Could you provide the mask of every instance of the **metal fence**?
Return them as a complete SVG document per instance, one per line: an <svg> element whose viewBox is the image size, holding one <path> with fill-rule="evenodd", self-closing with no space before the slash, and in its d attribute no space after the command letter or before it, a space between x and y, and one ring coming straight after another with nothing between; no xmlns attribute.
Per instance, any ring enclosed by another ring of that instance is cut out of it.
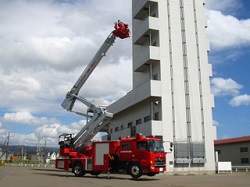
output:
<svg viewBox="0 0 250 187"><path fill-rule="evenodd" d="M16 167L34 167L38 168L36 167L47 168L55 168L55 165L53 164L32 164L18 163L5 163L5 166Z"/></svg>
<svg viewBox="0 0 250 187"><path fill-rule="evenodd" d="M250 166L232 166L232 169L236 172L240 171L244 171L248 172L250 170Z"/></svg>

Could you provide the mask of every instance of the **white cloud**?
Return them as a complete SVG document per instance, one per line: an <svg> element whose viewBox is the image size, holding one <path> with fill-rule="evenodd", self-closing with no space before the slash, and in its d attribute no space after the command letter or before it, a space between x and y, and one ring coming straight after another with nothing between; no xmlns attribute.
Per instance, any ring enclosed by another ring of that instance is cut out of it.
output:
<svg viewBox="0 0 250 187"><path fill-rule="evenodd" d="M35 127L34 133L22 134L14 132L10 132L10 145L19 145L24 144L22 145L38 146L38 142L42 147L45 143L50 147L58 147L58 136L64 133L67 133L75 135L86 125L86 120L80 120L67 125L62 124L57 120L53 118L49 119L46 117L37 117L27 112L18 112L16 113L5 113L0 119L0 142L4 142L6 140L8 131L7 129L9 124L15 124L15 126L21 125L24 129L31 125ZM103 133L99 133L92 139L96 140L100 140Z"/></svg>
<svg viewBox="0 0 250 187"><path fill-rule="evenodd" d="M246 105L246 106L250 105L250 95L245 94L241 95L240 94L240 89L244 88L243 87L243 86L239 84L230 78L226 79L222 78L215 78L211 79L211 89L212 93L216 96L233 96L233 97L229 102L230 105L235 107L237 106ZM215 122L214 124L216 125L217 123Z"/></svg>
<svg viewBox="0 0 250 187"><path fill-rule="evenodd" d="M41 90L41 86L39 82L35 79L31 77L18 77L7 75L0 75L0 84L4 87L9 87L9 91L14 90L24 90L26 92L37 92Z"/></svg>
<svg viewBox="0 0 250 187"><path fill-rule="evenodd" d="M110 101L114 101L125 95L132 87L132 63L131 59L128 59L120 58L118 62L116 64L104 65L106 63L106 59L100 64L100 68L98 68L92 73L99 76L91 76L84 86L83 87L81 92L79 93L81 94L85 97L92 99L99 98Z"/></svg>
<svg viewBox="0 0 250 187"><path fill-rule="evenodd" d="M14 106L13 103L17 104L18 102L22 102L28 100L29 102L35 99L35 95L39 93L41 90L41 86L39 82L40 81L38 81L32 77L16 77L15 75L9 76L11 75L0 75L0 79L1 89L0 97L6 99L1 100L0 107L2 106L3 107L9 104L10 105Z"/></svg>
<svg viewBox="0 0 250 187"><path fill-rule="evenodd" d="M237 0L219 0L221 1L215 0L207 0L205 6L207 9L220 11L225 13L226 14L231 13L229 14L233 14L241 9L243 5L242 5L241 1Z"/></svg>
<svg viewBox="0 0 250 187"><path fill-rule="evenodd" d="M0 14L1 23L0 34L0 56L1 60L0 69L0 80L1 88L0 97L5 99L1 100L0 107L12 111L17 112L26 111L34 113L42 112L43 114L60 113L63 111L60 105L65 96L66 92L69 91L82 72L113 28L113 24L116 20L120 19L131 24L131 2L116 1L110 0L74 1L70 2L64 1L17 1L1 1L0 5L2 7ZM99 97L110 102L118 99L131 89L132 80L131 47L131 38L124 40L117 39L115 44L110 50L97 68L93 73L83 89L84 96L91 100ZM112 89L112 85L115 85L115 89Z"/></svg>
<svg viewBox="0 0 250 187"><path fill-rule="evenodd" d="M233 137L227 134L225 134L219 139L228 139Z"/></svg>
<svg viewBox="0 0 250 187"><path fill-rule="evenodd" d="M208 23L207 34L212 46L216 50L218 50L228 48L234 48L240 46L249 46L250 44L250 19L244 20L240 20L230 15L225 15L221 12L212 10L208 10L207 13L208 19Z"/></svg>
<svg viewBox="0 0 250 187"><path fill-rule="evenodd" d="M208 22L207 35L211 44L213 52L218 50L222 50L250 45L250 36L249 32L250 26L250 19L238 19L237 17L241 12L248 11L244 9L243 3L239 0L219 0L221 1L213 0L208 0L205 5Z"/></svg>
<svg viewBox="0 0 250 187"><path fill-rule="evenodd" d="M37 138L40 136L41 141L46 141L47 145L50 146L54 146L54 147L58 146L58 138L60 134L66 133L73 134L74 136L85 126L86 122L85 120L80 120L79 122L75 122L71 124L68 126L57 123L50 124L41 126L36 129L34 134ZM99 133L92 139L95 140L101 140L101 135L102 137L103 133Z"/></svg>
<svg viewBox="0 0 250 187"><path fill-rule="evenodd" d="M27 125L44 125L49 123L53 123L57 121L56 119L52 118L53 119L49 119L46 117L41 117L39 118L32 115L31 113L27 112L17 112L15 113L5 113L2 118L3 122L8 123L26 124Z"/></svg>
<svg viewBox="0 0 250 187"><path fill-rule="evenodd" d="M245 94L243 95L239 95L235 97L231 100L230 100L229 104L233 106L237 106L244 105L249 106L250 104L250 95Z"/></svg>
<svg viewBox="0 0 250 187"><path fill-rule="evenodd" d="M68 71L87 64L90 58L90 54L94 53L96 48L98 48L105 38L113 30L113 22L123 18L128 22L130 14L130 3L126 2L109 0L101 1L95 0L89 1L74 1L69 3L57 1L24 1L19 1L1 2L1 6L4 7L0 13L1 22L0 37L0 54L2 67L8 72L12 70L16 70L20 68L42 68L47 67L59 70ZM125 51L119 54L128 55L128 52Z"/></svg>
<svg viewBox="0 0 250 187"><path fill-rule="evenodd" d="M3 137L4 139L6 134L7 136L7 131L4 127L2 123L0 121L0 139L2 143L3 141Z"/></svg>
<svg viewBox="0 0 250 187"><path fill-rule="evenodd" d="M30 123L30 122L33 118L33 117L30 113L26 112L19 112L15 113L5 113L3 117L4 121L8 122L23 123Z"/></svg>
<svg viewBox="0 0 250 187"><path fill-rule="evenodd" d="M239 0L223 0L219 1L215 0L207 0L205 7L208 21L207 35L210 41L212 48L212 52L209 56L210 60L213 64L218 63L224 63L228 61L234 61L244 54L243 47L248 47L250 44L250 19L243 16L246 11L248 11L244 6L243 1ZM213 78L211 81L211 90L215 96L234 96L228 103L232 106L249 105L249 97L247 94L243 95L242 93L240 96L240 90L244 87L231 79L217 78ZM241 19L237 18L240 17Z"/></svg>
<svg viewBox="0 0 250 187"><path fill-rule="evenodd" d="M218 122L219 121L213 120L213 125L219 127L217 126L221 126L223 125Z"/></svg>
<svg viewBox="0 0 250 187"><path fill-rule="evenodd" d="M240 93L239 90L244 87L243 86L239 84L230 78L226 79L222 78L212 78L211 81L211 89L212 93L216 96L234 96L239 94Z"/></svg>

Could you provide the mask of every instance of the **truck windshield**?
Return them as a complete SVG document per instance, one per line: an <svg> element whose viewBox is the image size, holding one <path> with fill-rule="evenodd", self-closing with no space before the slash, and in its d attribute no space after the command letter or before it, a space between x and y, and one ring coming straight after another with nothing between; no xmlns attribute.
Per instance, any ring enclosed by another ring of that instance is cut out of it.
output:
<svg viewBox="0 0 250 187"><path fill-rule="evenodd" d="M151 152L164 152L164 149L162 141L150 140L148 142L150 149Z"/></svg>

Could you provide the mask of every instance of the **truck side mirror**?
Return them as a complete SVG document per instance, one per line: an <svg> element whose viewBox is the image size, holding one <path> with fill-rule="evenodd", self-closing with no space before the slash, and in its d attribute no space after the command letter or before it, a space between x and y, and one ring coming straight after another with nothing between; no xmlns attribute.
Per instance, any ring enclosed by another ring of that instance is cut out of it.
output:
<svg viewBox="0 0 250 187"><path fill-rule="evenodd" d="M167 153L171 153L173 150L173 144L174 146L173 142L168 141L163 141L163 143L167 143L168 142L169 144L169 151L164 152L167 154Z"/></svg>

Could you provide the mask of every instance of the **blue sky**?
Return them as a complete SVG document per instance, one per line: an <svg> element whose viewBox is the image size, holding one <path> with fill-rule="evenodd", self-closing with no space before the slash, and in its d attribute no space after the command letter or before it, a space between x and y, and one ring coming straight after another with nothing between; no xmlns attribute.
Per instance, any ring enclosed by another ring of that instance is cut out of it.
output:
<svg viewBox="0 0 250 187"><path fill-rule="evenodd" d="M17 144L37 145L39 135L42 143L46 141L48 145L57 146L57 136L65 132L76 134L85 123L84 119L62 109L60 105L66 94L107 36L113 30L113 24L118 18L131 25L131 1L99 0L82 1L78 0L72 1L65 1L47 0L43 1L15 0L2 0L0 4L0 83L1 87L0 98L0 143L4 142L9 131L11 133L10 144ZM250 77L249 73L250 67L250 1L244 0L208 0L205 8L208 19L207 37L210 41L211 49L209 56L209 61L213 67L213 76L211 80L211 89L215 99L215 107L213 111L214 124L217 128L218 139L250 135ZM101 99L107 104L120 98L132 89L132 52L131 39L117 41L84 86L80 94L91 101Z"/></svg>
<svg viewBox="0 0 250 187"><path fill-rule="evenodd" d="M209 54L209 61L213 66L213 77L211 81L211 88L215 97L215 107L213 110L213 115L214 123L217 127L217 135L219 139L226 138L250 135L250 81L249 77L250 63L250 37L249 33L250 29L250 1L227 1L225 0L216 5L217 1L208 1L207 8L209 9L208 34L211 44L211 50ZM217 27L217 33L212 33L209 27ZM213 12L215 10L218 12Z"/></svg>

